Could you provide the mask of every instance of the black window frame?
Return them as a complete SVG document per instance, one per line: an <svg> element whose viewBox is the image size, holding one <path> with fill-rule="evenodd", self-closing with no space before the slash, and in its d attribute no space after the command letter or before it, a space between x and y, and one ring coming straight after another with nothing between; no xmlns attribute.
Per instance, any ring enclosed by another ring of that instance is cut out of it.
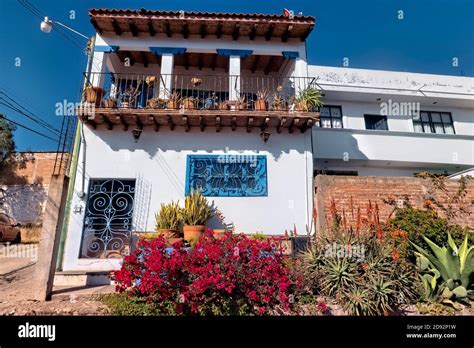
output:
<svg viewBox="0 0 474 348"><path fill-rule="evenodd" d="M415 125L421 125L422 133L431 134L456 134L456 132L451 112L436 111L420 110L419 115L419 120L414 120L412 115L412 120L415 132L420 133L415 130ZM436 114L440 114L441 122L433 122L432 118L432 114ZM442 125L443 129L443 133L435 133L435 125ZM443 121L442 114L448 114L450 119L450 123L444 123ZM445 124L452 126L453 133L446 133ZM422 121L421 114L424 113L428 114L428 122ZM428 123L430 127L431 132L426 132L425 127L425 123Z"/></svg>
<svg viewBox="0 0 474 348"><path fill-rule="evenodd" d="M340 105L324 105L320 107L320 114L319 127L321 128L340 129L344 129L343 120L342 106ZM322 117L321 114L321 108L325 108L323 107L329 108L329 117L326 116ZM328 119L330 119L331 127L323 127L322 124L322 120L323 118ZM333 125L333 119L340 119L341 128L335 128ZM332 112L331 110L332 108L337 109L339 109L340 115L340 117L332 116Z"/></svg>
<svg viewBox="0 0 474 348"><path fill-rule="evenodd" d="M365 129L367 130L384 131L389 131L388 122L388 118L386 115L372 114L364 114ZM385 120L385 123L386 129L378 129L368 128L368 122L367 124L368 117L377 117Z"/></svg>

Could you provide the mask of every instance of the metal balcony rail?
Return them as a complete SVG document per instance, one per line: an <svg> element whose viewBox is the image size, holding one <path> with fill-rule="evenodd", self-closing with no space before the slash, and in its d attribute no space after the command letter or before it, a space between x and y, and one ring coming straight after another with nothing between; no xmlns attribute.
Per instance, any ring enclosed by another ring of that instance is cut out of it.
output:
<svg viewBox="0 0 474 348"><path fill-rule="evenodd" d="M175 109L253 111L279 111L315 112L319 111L319 106L314 100L319 98L319 89L315 82L316 78L306 77L241 76L223 75L181 75L177 74L165 75L108 73L92 73L89 78L89 84L82 92L82 103L91 103L100 108L137 109Z"/></svg>

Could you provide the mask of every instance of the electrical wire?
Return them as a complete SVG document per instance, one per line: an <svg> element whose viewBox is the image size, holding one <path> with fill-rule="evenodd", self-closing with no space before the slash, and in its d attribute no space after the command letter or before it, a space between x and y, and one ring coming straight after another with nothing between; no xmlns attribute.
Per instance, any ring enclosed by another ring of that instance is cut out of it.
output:
<svg viewBox="0 0 474 348"><path fill-rule="evenodd" d="M43 120L43 118L39 117L25 107L9 96L4 92L0 91L0 100L4 102L2 104L15 111L21 114L38 124L52 132L58 134L59 130L49 123ZM7 100L2 96L3 95L10 100Z"/></svg>
<svg viewBox="0 0 474 348"><path fill-rule="evenodd" d="M12 120L3 115L0 115L0 119L2 119L2 118L11 123L14 124L19 127L23 128L27 130L43 137L52 141L56 143L58 140L53 138L49 136L39 132L31 128Z"/></svg>

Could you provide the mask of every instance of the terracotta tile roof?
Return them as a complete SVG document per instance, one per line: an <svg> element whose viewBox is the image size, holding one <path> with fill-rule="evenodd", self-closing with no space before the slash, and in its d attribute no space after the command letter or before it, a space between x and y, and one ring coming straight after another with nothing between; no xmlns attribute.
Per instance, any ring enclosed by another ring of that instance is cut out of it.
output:
<svg viewBox="0 0 474 348"><path fill-rule="evenodd" d="M267 14L226 13L206 12L184 12L184 17L180 11L169 11L118 9L90 9L89 14L93 25L98 33L114 33L118 35L129 32L136 36L145 33L152 36L164 33L169 37L176 34L183 35L185 39L190 35L200 35L204 37L208 35L215 35L219 37L223 35L232 35L235 41L240 37L248 37L252 40L256 37L264 37L268 40L277 37L285 41L290 38L298 38L304 41L314 27L315 18L311 16L296 16L291 19L283 15Z"/></svg>

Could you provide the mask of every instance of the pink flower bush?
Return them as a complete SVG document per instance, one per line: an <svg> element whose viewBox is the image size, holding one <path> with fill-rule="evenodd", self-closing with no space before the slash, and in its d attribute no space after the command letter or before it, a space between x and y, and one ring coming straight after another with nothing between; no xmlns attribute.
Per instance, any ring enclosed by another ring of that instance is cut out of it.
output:
<svg viewBox="0 0 474 348"><path fill-rule="evenodd" d="M136 296L156 306L172 307L174 313L209 315L244 314L269 314L277 307L287 310L290 305L290 292L295 285L290 278L288 268L284 266L282 251L278 239L256 240L245 236L228 233L221 239L214 239L211 231L207 231L193 248L183 248L181 243L174 244L174 248L167 248L164 239L160 238L152 241L141 241L138 249L131 255L125 258L121 270L114 272L118 291L127 293L131 296Z"/></svg>

